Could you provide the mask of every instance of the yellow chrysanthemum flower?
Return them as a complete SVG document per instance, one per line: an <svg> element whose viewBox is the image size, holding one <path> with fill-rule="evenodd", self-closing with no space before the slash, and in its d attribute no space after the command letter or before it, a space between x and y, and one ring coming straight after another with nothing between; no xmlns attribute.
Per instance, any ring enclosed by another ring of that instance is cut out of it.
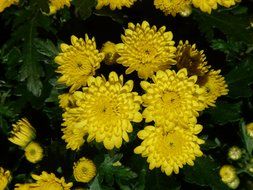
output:
<svg viewBox="0 0 253 190"><path fill-rule="evenodd" d="M253 122L246 125L246 130L248 135L253 138Z"/></svg>
<svg viewBox="0 0 253 190"><path fill-rule="evenodd" d="M210 68L211 67L207 65L206 57L203 50L202 51L198 51L196 48L196 44L191 45L190 43L189 45L189 41L185 41L185 43L182 41L180 41L178 47L177 45L176 58L177 63L176 65L178 69L186 68L189 76L197 75L198 76L202 76L208 72Z"/></svg>
<svg viewBox="0 0 253 190"><path fill-rule="evenodd" d="M73 94L69 93L65 93L63 94L62 94L58 96L59 101L59 105L61 108L66 109L70 107L75 107L75 100L73 96Z"/></svg>
<svg viewBox="0 0 253 190"><path fill-rule="evenodd" d="M192 0L192 2L195 7L200 9L201 11L206 12L210 14L211 14L212 9L217 9L217 0Z"/></svg>
<svg viewBox="0 0 253 190"><path fill-rule="evenodd" d="M71 3L70 5L71 0L49 0L49 5L50 13L48 14L54 14L59 10L64 8L64 6L70 7Z"/></svg>
<svg viewBox="0 0 253 190"><path fill-rule="evenodd" d="M104 60L107 65L111 65L115 63L116 63L116 61L119 56L117 52L116 45L116 44L109 41L105 43L104 43L102 48L101 51L102 52L105 54L105 58Z"/></svg>
<svg viewBox="0 0 253 190"><path fill-rule="evenodd" d="M199 145L204 143L204 141L198 138L196 135L199 131L199 129L194 132L189 130L185 130L181 127L175 126L173 130L169 130L169 128L165 127L161 127L147 126L137 134L139 138L143 140L140 146L136 147L133 151L137 154L141 154L143 157L147 157L147 161L149 164L149 168L150 170L161 167L162 172L166 172L166 175L171 175L172 172L179 173L179 168L182 168L184 164L194 165L194 161L196 157L203 156Z"/></svg>
<svg viewBox="0 0 253 190"><path fill-rule="evenodd" d="M78 38L74 36L71 36L71 41L72 45L61 44L61 48L62 52L55 58L55 62L60 65L57 70L57 72L63 75L57 80L61 83L65 83L67 86L71 86L70 92L73 92L81 87L86 85L87 80L89 76L93 76L95 74L95 70L100 67L100 63L104 58L104 54L99 52L96 48L95 38L89 39L88 35L85 35L85 40Z"/></svg>
<svg viewBox="0 0 253 190"><path fill-rule="evenodd" d="M98 4L97 3L96 9L98 9L98 10L105 6L109 6L111 10L120 9L121 11L122 7L126 7L130 8L134 3L134 2L138 0L97 0Z"/></svg>
<svg viewBox="0 0 253 190"><path fill-rule="evenodd" d="M47 172L43 171L41 175L38 175L32 174L32 177L35 181L36 179L36 185L35 189L38 190L70 190L73 184L70 182L71 183L66 183L64 177L58 178L53 173L49 174Z"/></svg>
<svg viewBox="0 0 253 190"><path fill-rule="evenodd" d="M0 190L5 190L5 189L10 181L11 181L11 175L9 170L5 170L4 168L0 167Z"/></svg>
<svg viewBox="0 0 253 190"><path fill-rule="evenodd" d="M19 0L1 0L0 3L0 14L2 12L7 8L14 4L18 4L19 2Z"/></svg>
<svg viewBox="0 0 253 190"><path fill-rule="evenodd" d="M172 16L176 16L176 14L182 12L186 10L190 7L192 0L154 0L154 4L156 8L161 10L163 11L165 15L171 14Z"/></svg>
<svg viewBox="0 0 253 190"><path fill-rule="evenodd" d="M36 130L34 129L26 118L21 118L17 123L12 125L13 126L13 130L12 130L9 138L7 139L13 143L23 148L25 148L30 142L36 138Z"/></svg>
<svg viewBox="0 0 253 190"><path fill-rule="evenodd" d="M235 180L237 176L235 168L231 165L223 165L221 168L219 173L221 178L224 183L230 183Z"/></svg>
<svg viewBox="0 0 253 190"><path fill-rule="evenodd" d="M217 0L217 2L218 4L227 8L228 8L236 4L237 3L241 2L241 0Z"/></svg>
<svg viewBox="0 0 253 190"><path fill-rule="evenodd" d="M125 30L125 35L121 36L123 43L117 44L117 50L120 57L117 60L117 62L127 67L126 74L130 74L134 71L137 71L140 78L146 79L152 75L159 70L164 70L170 68L171 65L175 64L175 60L174 60L176 48L174 46L174 41L172 41L173 36L172 32L166 32L166 27L164 26L157 30L157 27L155 26L150 27L149 23L147 21L143 21L142 24L135 25L132 23L128 23L128 29Z"/></svg>
<svg viewBox="0 0 253 190"><path fill-rule="evenodd" d="M79 159L77 163L74 163L73 171L73 175L74 175L76 181L80 182L87 183L93 179L95 177L96 173L96 167L94 163L90 160L84 157L80 159Z"/></svg>
<svg viewBox="0 0 253 190"><path fill-rule="evenodd" d="M180 123L182 125L188 125L188 123L196 123L196 117L199 115L198 112L203 110L205 105L203 102L204 98L203 96L204 90L199 88L200 87L196 84L197 78L196 76L187 77L187 69L180 69L177 74L174 70L159 71L152 77L153 83L150 83L146 81L141 81L141 87L147 92L142 96L144 103L142 104L146 107L143 112L143 116L147 122L155 121L158 126L166 125L172 127L176 124Z"/></svg>
<svg viewBox="0 0 253 190"><path fill-rule="evenodd" d="M224 79L225 78L220 75L221 70L210 70L206 75L199 77L198 83L201 88L204 89L205 93L204 92L206 108L207 107L210 106L215 106L216 99L221 96L223 95L227 95L229 90L228 91L228 87Z"/></svg>
<svg viewBox="0 0 253 190"><path fill-rule="evenodd" d="M87 142L91 142L94 138L97 142L103 142L106 149L121 148L123 138L127 143L129 141L128 134L133 130L131 122L140 122L143 116L139 113L140 105L142 102L141 98L136 92L132 92L133 86L133 81L130 80L123 84L123 76L118 77L118 75L114 72L110 72L108 81L103 77L90 77L87 83L88 87L83 88L83 92L78 91L74 93L77 106L76 108L70 108L63 114L64 122L62 125L66 127L63 131L65 136L64 140L71 137L66 133L69 131L78 130L84 134L88 134ZM71 142L65 141L70 144Z"/></svg>
<svg viewBox="0 0 253 190"><path fill-rule="evenodd" d="M32 163L36 163L42 160L43 156L43 150L41 146L37 143L36 142L32 142L28 144L25 149L25 156L28 161Z"/></svg>

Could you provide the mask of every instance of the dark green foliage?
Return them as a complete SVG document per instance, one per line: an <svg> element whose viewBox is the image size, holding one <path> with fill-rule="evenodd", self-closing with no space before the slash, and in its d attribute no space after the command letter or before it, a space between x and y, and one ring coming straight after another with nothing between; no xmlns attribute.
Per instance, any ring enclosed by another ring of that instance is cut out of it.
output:
<svg viewBox="0 0 253 190"><path fill-rule="evenodd" d="M184 172L185 180L189 182L190 183L195 183L202 186L209 186L214 190L229 190L229 188L221 181L218 173L219 169L219 165L212 159L209 157L200 157L202 158L197 158L193 167L186 167L184 170Z"/></svg>

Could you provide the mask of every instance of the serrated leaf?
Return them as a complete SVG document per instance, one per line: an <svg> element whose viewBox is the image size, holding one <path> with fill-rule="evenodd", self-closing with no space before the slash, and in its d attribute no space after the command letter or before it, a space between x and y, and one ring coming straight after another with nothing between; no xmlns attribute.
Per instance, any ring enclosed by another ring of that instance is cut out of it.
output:
<svg viewBox="0 0 253 190"><path fill-rule="evenodd" d="M92 14L92 10L93 10L97 3L97 1L95 0L74 0L73 3L75 7L75 11L77 15L78 14L81 18L85 20L86 19Z"/></svg>
<svg viewBox="0 0 253 190"><path fill-rule="evenodd" d="M221 39L215 39L217 40L212 40L211 45L211 46L214 50L218 50L225 53L226 54L231 54L235 53L238 54L246 49L246 47L242 42L234 41L225 41Z"/></svg>
<svg viewBox="0 0 253 190"><path fill-rule="evenodd" d="M45 41L44 41L40 39L35 39L34 42L34 44L36 48L39 53L45 56L53 59L59 52L57 47L54 45L52 41L48 39Z"/></svg>
<svg viewBox="0 0 253 190"><path fill-rule="evenodd" d="M230 98L248 97L252 96L252 90L250 86L253 82L253 57L250 57L238 65L225 76L227 84L228 84L229 91L228 96L232 97Z"/></svg>
<svg viewBox="0 0 253 190"><path fill-rule="evenodd" d="M212 159L209 157L201 157L196 159L193 167L190 167L188 166L183 169L184 177L185 175L185 180L190 183L194 183L201 186L208 186L212 188L214 190L229 190L228 186L223 183L220 178L218 172L219 165Z"/></svg>
<svg viewBox="0 0 253 190"><path fill-rule="evenodd" d="M43 75L43 71L42 67L39 62L39 55L34 46L34 40L37 35L37 29L39 26L38 22L38 18L39 12L34 12L27 10L23 10L25 11L21 11L20 16L21 17L27 16L26 20L19 18L15 21L15 27L17 27L12 35L12 38L16 40L22 40L21 46L22 45L21 51L22 49L22 55L21 59L22 59L21 67L19 73L20 82L21 81L26 81L27 87L28 90L38 97L41 95L42 89L42 83L40 79ZM15 41L10 41L10 46Z"/></svg>
<svg viewBox="0 0 253 190"><path fill-rule="evenodd" d="M117 184L122 186L126 184L124 183L138 176L137 175L127 167L121 165L117 166L113 164L118 161L119 161L122 156L121 154L118 154L111 158L109 155L105 155L105 157L104 162L100 165L99 170L100 180L105 180L107 184L111 186L116 182Z"/></svg>
<svg viewBox="0 0 253 190"><path fill-rule="evenodd" d="M237 16L239 15L235 15L228 11L213 11L212 14L203 13L200 11L194 9L193 13L194 17L193 18L198 22L200 30L201 30L210 41L213 39L214 35L214 29L217 29L224 33L227 37L227 39L231 39L239 41L244 41L245 43L252 44L253 42L253 31L251 27L249 27L249 21L247 15L248 14Z"/></svg>
<svg viewBox="0 0 253 190"><path fill-rule="evenodd" d="M99 179L99 175L97 175L91 183L89 187L91 187L88 189L93 190L113 190L113 188L107 187L104 186L100 184Z"/></svg>
<svg viewBox="0 0 253 190"><path fill-rule="evenodd" d="M42 84L39 78L43 75L43 71L41 66L38 61L38 54L36 50L33 45L33 42L36 35L36 25L35 20L31 20L24 26L22 27L25 27L25 34L27 34L23 37L25 38L25 42L23 48L23 61L20 72L20 77L21 81L27 80L27 86L28 90L34 94L36 96L40 96L41 94L42 88Z"/></svg>
<svg viewBox="0 0 253 190"><path fill-rule="evenodd" d="M241 118L241 107L242 103L241 102L237 103L230 103L226 102L222 101L224 102L218 102L216 103L216 107L213 107L206 110L205 113L210 117L210 121L213 123L222 125L231 122L235 122L240 120Z"/></svg>

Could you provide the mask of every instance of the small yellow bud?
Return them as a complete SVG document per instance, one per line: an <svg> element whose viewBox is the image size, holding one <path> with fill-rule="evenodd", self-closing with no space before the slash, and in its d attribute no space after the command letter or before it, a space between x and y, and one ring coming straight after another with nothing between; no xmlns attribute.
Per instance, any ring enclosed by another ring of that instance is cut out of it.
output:
<svg viewBox="0 0 253 190"><path fill-rule="evenodd" d="M236 177L237 177L235 168L231 165L225 165L223 166L222 166L219 173L222 181L225 183L230 183L236 179Z"/></svg>
<svg viewBox="0 0 253 190"><path fill-rule="evenodd" d="M117 167L122 165L120 161L118 161L112 164L114 165L112 166Z"/></svg>
<svg viewBox="0 0 253 190"><path fill-rule="evenodd" d="M105 54L105 58L104 60L107 65L111 65L115 63L116 63L116 61L119 56L117 53L116 46L117 45L109 41L105 43L104 43L102 48L101 51L102 52Z"/></svg>
<svg viewBox="0 0 253 190"><path fill-rule="evenodd" d="M240 180L237 176L232 182L228 183L227 182L228 187L232 188L230 189L234 189L238 188L238 187L240 183Z"/></svg>
<svg viewBox="0 0 253 190"><path fill-rule="evenodd" d="M236 146L234 146L230 148L228 152L228 157L232 160L239 160L241 158L242 154L242 152L240 148Z"/></svg>
<svg viewBox="0 0 253 190"><path fill-rule="evenodd" d="M247 134L251 137L253 138L253 122L246 125Z"/></svg>
<svg viewBox="0 0 253 190"><path fill-rule="evenodd" d="M187 6L185 10L178 13L183 17L187 17L191 15L192 11L192 7L191 6Z"/></svg>
<svg viewBox="0 0 253 190"><path fill-rule="evenodd" d="M253 173L253 166L252 166L247 169L252 173Z"/></svg>
<svg viewBox="0 0 253 190"><path fill-rule="evenodd" d="M96 175L96 167L92 160L90 160L84 157L82 157L82 158L77 161L79 162L74 163L73 169L73 173L74 177L77 182L87 183L93 179Z"/></svg>
<svg viewBox="0 0 253 190"><path fill-rule="evenodd" d="M43 150L41 146L37 143L36 142L32 142L30 143L29 143L25 149L25 156L28 161L32 163L36 163L42 160L43 156Z"/></svg>

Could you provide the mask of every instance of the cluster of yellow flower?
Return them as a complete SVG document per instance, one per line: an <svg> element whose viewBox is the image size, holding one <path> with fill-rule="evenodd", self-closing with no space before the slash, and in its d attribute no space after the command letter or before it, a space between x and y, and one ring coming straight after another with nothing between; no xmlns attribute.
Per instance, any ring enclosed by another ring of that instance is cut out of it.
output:
<svg viewBox="0 0 253 190"><path fill-rule="evenodd" d="M13 125L13 129L8 140L25 150L25 155L27 160L32 163L36 163L42 160L43 156L43 150L39 144L33 141L36 137L36 131L26 118L23 118ZM40 176L36 175L32 175L32 177L37 183L17 184L15 190L27 190L31 189L38 190L50 189L57 190L68 190L72 187L72 183L65 184L65 178L58 179L53 173L49 174L46 172L44 170ZM93 179L96 174L96 167L94 163L90 160L84 157L79 159L75 164L74 162L73 170L73 174L76 181L86 183ZM7 185L11 180L11 176L10 171L6 171L0 167L0 190L4 190Z"/></svg>
<svg viewBox="0 0 253 190"><path fill-rule="evenodd" d="M28 161L32 163L36 163L40 161L43 157L43 150L41 146L37 143L33 141L36 137L36 131L29 122L26 118L24 118L20 120L15 124L13 124L13 130L12 130L10 135L9 140L10 141L15 144L21 147L25 152L25 156Z"/></svg>
<svg viewBox="0 0 253 190"><path fill-rule="evenodd" d="M173 16L177 16L175 15L179 13L182 16L186 15L187 17L191 12L192 6L193 6L200 9L203 13L204 12L211 14L211 11L217 9L218 7L218 5L228 8L232 6L241 1L242 0L154 0L154 4L157 9L159 9L163 11L165 15L171 14Z"/></svg>
<svg viewBox="0 0 253 190"><path fill-rule="evenodd" d="M226 184L232 189L236 189L239 185L240 184L240 180L237 175L236 170L232 165L224 165L220 168L220 172L219 173L222 181Z"/></svg>
<svg viewBox="0 0 253 190"><path fill-rule="evenodd" d="M123 141L129 142L128 134L134 130L131 122L141 122L144 117L146 122L151 125L138 132L138 137L143 140L140 146L136 147L134 152L148 158L150 169L161 167L162 171L169 175L173 172L178 173L180 168L185 164L193 165L194 158L202 155L199 145L205 142L196 136L201 132L202 126L196 123L199 112L210 106L214 106L217 98L228 93L228 89L223 77L219 74L221 70L215 71L208 65L203 51L198 51L195 45L190 45L187 40L184 44L181 40L176 48L173 39L173 33L166 31L165 25L159 29L155 26L151 26L145 21L139 24L130 23L122 36L122 43L116 44L109 42L105 43L100 53L96 48L95 38L90 39L86 34L85 40L72 36L71 41L72 45L61 44L62 52L54 59L59 65L57 72L61 74L59 81L70 87L69 93L59 95L60 105L64 110L63 119L63 138L67 144L67 148L77 150L83 145L85 141L90 142L94 140L98 143L102 142L106 149L121 148ZM136 71L139 77L144 80L139 84L145 92L141 97L137 92L133 92L134 80L123 82L123 75L118 76L116 72L111 72L107 80L103 75L94 77L95 73L104 58L105 64L120 64L126 67L126 75ZM142 105L145 108L141 115L140 111ZM175 66L175 70L170 70L171 66Z"/></svg>
<svg viewBox="0 0 253 190"><path fill-rule="evenodd" d="M217 9L218 5L228 8L232 6L241 1L242 0L154 0L154 6L158 9L162 10L165 14L166 15L170 14L175 17L178 13L182 15L182 16L191 14L191 7L192 5L197 8L204 12L211 13L211 11ZM130 7L138 0L97 0L97 4L96 9L100 9L105 6L109 6L111 10L120 9L122 9L122 7ZM64 8L64 6L70 7L71 3L71 0L49 0L50 14L53 14L57 12L57 10ZM6 8L12 5L12 4L16 4L20 1L18 0L4 0L0 1L0 12L1 12Z"/></svg>
<svg viewBox="0 0 253 190"><path fill-rule="evenodd" d="M15 190L28 190L32 189L37 190L46 190L44 189L53 190L70 190L73 185L72 181L71 183L66 183L64 177L61 177L60 179L55 176L55 174L51 173L50 174L44 171L43 171L41 175L36 175L32 174L32 178L37 182L32 183L20 184L16 184L15 186ZM87 159L83 157L76 163L74 163L73 171L73 175L74 175L76 181L86 183L90 181L96 174L96 167L92 161Z"/></svg>
<svg viewBox="0 0 253 190"><path fill-rule="evenodd" d="M237 174L238 173L240 173L240 170L244 170L248 172L249 174L253 173L253 157L251 156L245 156L245 150L240 148L236 146L233 146L229 148L227 156L229 161L233 161L232 165L224 165L220 168L220 172L219 172L221 179L229 188L233 189L237 189L240 183L240 180ZM245 136L246 134L249 138L253 138L253 124L252 122L245 125L243 126L245 131ZM239 161L239 163L235 162ZM240 167L238 168L235 167Z"/></svg>

